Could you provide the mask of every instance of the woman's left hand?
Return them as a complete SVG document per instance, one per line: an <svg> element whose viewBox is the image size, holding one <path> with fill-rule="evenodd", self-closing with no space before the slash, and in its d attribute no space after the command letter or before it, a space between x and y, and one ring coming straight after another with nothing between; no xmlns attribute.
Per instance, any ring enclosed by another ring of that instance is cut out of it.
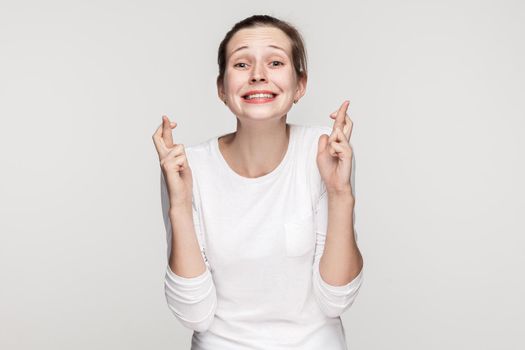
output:
<svg viewBox="0 0 525 350"><path fill-rule="evenodd" d="M339 194L348 194L353 197L350 179L352 168L352 157L353 152L349 142L352 130L353 123L346 113L349 105L349 101L344 101L338 111L331 114L334 121L332 132L330 136L325 134L321 135L318 141L318 151L316 159L320 174L325 184L328 193Z"/></svg>

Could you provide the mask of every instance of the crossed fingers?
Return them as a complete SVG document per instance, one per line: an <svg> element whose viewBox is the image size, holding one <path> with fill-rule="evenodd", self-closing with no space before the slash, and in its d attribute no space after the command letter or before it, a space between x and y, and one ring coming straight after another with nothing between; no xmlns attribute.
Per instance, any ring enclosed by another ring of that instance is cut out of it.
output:
<svg viewBox="0 0 525 350"><path fill-rule="evenodd" d="M353 124L347 113L348 107L350 102L347 100L343 102L343 103L338 110L330 115L330 116L334 121L333 129L328 141L346 141L348 144L349 142L352 130Z"/></svg>
<svg viewBox="0 0 525 350"><path fill-rule="evenodd" d="M173 141L172 132L172 128L176 127L178 123L169 121L168 117L164 116L162 118L162 122L155 132L152 137L159 156L162 157L170 151L173 147L178 145Z"/></svg>

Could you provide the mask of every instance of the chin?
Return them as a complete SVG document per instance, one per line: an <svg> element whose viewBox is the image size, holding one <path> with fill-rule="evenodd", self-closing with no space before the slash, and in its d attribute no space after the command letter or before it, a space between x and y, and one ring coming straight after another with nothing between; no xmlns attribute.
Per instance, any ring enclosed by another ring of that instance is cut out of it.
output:
<svg viewBox="0 0 525 350"><path fill-rule="evenodd" d="M244 113L242 119L253 120L261 121L264 120L272 120L281 118L282 116L286 116L287 112L281 113L282 112L275 113L260 111L261 112L256 112Z"/></svg>

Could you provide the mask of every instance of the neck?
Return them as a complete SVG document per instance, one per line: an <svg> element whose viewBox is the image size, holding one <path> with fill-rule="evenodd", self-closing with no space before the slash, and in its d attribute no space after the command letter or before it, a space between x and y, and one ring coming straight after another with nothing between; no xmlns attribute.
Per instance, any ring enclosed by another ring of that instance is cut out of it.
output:
<svg viewBox="0 0 525 350"><path fill-rule="evenodd" d="M237 131L220 139L219 143L222 154L232 169L242 176L251 178L263 176L274 170L281 162L285 155L288 148L289 138L289 125L286 124L286 118L280 118L276 121L250 121L241 123L237 118Z"/></svg>

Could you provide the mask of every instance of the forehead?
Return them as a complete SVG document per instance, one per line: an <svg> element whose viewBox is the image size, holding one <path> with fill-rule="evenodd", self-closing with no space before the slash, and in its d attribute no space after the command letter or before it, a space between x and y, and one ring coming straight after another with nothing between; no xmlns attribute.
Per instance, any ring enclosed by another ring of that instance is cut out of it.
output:
<svg viewBox="0 0 525 350"><path fill-rule="evenodd" d="M265 48L269 45L274 45L283 48L290 57L291 50L291 43L288 37L281 29L273 27L255 27L253 28L244 28L235 33L230 40L227 46L227 56L229 57L240 47L246 46L249 48L238 51L241 52L253 49Z"/></svg>

